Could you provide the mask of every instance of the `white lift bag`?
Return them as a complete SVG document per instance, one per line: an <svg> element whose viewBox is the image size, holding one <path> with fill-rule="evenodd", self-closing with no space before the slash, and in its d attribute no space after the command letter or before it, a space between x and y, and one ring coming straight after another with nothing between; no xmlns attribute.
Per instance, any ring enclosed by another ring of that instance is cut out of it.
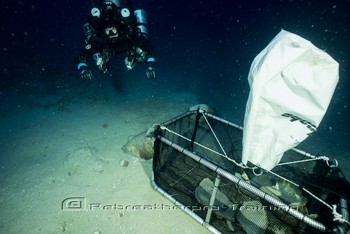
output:
<svg viewBox="0 0 350 234"><path fill-rule="evenodd" d="M246 164L250 162L266 170L270 170L278 164L282 157L284 152L296 146L314 132L319 125L328 107L339 78L339 65L331 56L316 47L310 42L295 34L282 30L270 43L266 48L257 55L251 66L248 77L248 81L251 89L247 103L244 122L242 163Z"/></svg>

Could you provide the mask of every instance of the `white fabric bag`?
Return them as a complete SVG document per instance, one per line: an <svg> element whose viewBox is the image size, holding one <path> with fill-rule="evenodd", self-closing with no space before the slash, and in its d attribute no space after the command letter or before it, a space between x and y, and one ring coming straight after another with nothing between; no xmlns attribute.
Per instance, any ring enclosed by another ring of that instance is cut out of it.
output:
<svg viewBox="0 0 350 234"><path fill-rule="evenodd" d="M251 89L247 103L244 122L242 162L246 165L248 161L267 170L271 170L280 161L284 152L297 145L314 132L320 123L328 107L339 78L338 63L325 52L317 48L310 42L295 34L282 30L270 43L265 49L258 54L252 63L248 77L248 81Z"/></svg>

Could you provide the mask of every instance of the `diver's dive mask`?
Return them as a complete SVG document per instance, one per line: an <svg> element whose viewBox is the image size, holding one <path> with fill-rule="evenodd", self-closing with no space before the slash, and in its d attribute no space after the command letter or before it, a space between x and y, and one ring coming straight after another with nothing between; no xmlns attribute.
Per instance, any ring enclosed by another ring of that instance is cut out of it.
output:
<svg viewBox="0 0 350 234"><path fill-rule="evenodd" d="M116 27L112 26L110 27L105 28L105 34L106 34L108 38L114 38L118 37L118 29Z"/></svg>

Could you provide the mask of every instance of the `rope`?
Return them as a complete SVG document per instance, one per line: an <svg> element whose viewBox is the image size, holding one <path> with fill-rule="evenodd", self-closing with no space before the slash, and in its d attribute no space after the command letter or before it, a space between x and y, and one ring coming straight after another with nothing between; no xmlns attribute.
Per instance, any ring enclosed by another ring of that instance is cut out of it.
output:
<svg viewBox="0 0 350 234"><path fill-rule="evenodd" d="M316 158L318 157L302 150L295 148L290 149L304 156L312 158Z"/></svg>
<svg viewBox="0 0 350 234"><path fill-rule="evenodd" d="M183 136L182 135L175 132L171 130L164 126L160 126L161 130L165 130L177 136L190 142L192 141L188 138ZM218 152L198 143L195 140L194 142L195 144L208 150L209 151L210 151L214 153L223 157L225 157L225 155L221 154Z"/></svg>
<svg viewBox="0 0 350 234"><path fill-rule="evenodd" d="M326 206L330 209L332 210L333 217L333 221L337 221L337 222L350 224L346 219L344 219L342 215L336 211L337 206L335 204L333 205L332 206L327 203L318 197L308 190L302 187L296 183L281 176L271 171L268 171L268 172L277 177L302 189L303 190L315 199Z"/></svg>
<svg viewBox="0 0 350 234"><path fill-rule="evenodd" d="M332 205L332 212L334 219L333 217L333 221L336 221L341 223L345 223L349 225L350 225L350 222L343 218L343 216L336 211L337 207L336 205Z"/></svg>
<svg viewBox="0 0 350 234"><path fill-rule="evenodd" d="M248 168L248 167L240 163L238 163L234 160L228 157L218 138L216 135L209 122L205 115L203 110L201 109L198 111L201 113L205 120L212 133L215 138L221 149L224 154L223 156L222 154L223 157L232 162L239 167L244 168L242 169L247 168Z"/></svg>
<svg viewBox="0 0 350 234"><path fill-rule="evenodd" d="M206 117L203 113L204 112L200 110L200 112L204 118L207 124L216 140L220 147L222 151L226 158L227 157L228 157L220 142L215 133Z"/></svg>
<svg viewBox="0 0 350 234"><path fill-rule="evenodd" d="M194 140L194 144L203 148L213 153L225 158L230 161L234 163L236 165L242 168L249 168L245 166L236 162L236 161L223 154L220 153L205 146L200 144L195 141ZM192 141L190 139L183 136L182 135L175 132L171 130L164 126L160 126L161 129L164 130L165 130L177 136L190 142Z"/></svg>
<svg viewBox="0 0 350 234"><path fill-rule="evenodd" d="M198 143L195 140L194 143L195 144L213 153L225 158L231 162L233 162L235 165L244 169L249 167L242 164L238 163L234 160L228 157L220 142L212 128L208 121L206 117L203 113L203 111L200 111L207 123L214 137L219 145L223 153L223 154L211 149L211 148L208 147ZM190 142L191 142L191 139L187 138L176 132L169 129L165 126L161 125L160 128L161 130L165 130L177 136Z"/></svg>
<svg viewBox="0 0 350 234"><path fill-rule="evenodd" d="M319 198L308 190L304 188L303 188L298 184L282 176L278 175L278 174L271 171L266 171L273 175L296 186L300 188L316 199L332 210L333 210L332 206L328 204L321 199Z"/></svg>
<svg viewBox="0 0 350 234"><path fill-rule="evenodd" d="M333 217L333 221L337 221L337 222L350 224L341 214L337 212L337 205L330 205L318 197L308 190L302 187L298 184L271 171L266 171L269 173L295 186L300 188L306 192L311 196L332 210ZM211 152L223 157L232 162L236 165L242 168L252 169L254 173L254 171L257 167L250 168L245 165L238 163L234 160L228 157L224 149L214 131L205 115L203 110L200 109L199 111L204 118L214 137L223 153L223 154L220 153L194 141L194 144L203 148ZM320 156L318 157L297 149L292 148L297 152L301 153L311 159L300 160L291 162L280 163L275 166L277 166L294 164L298 163L314 161L319 160L325 160L328 165L329 158L325 156ZM181 138L191 142L191 140L171 130L164 126L160 126L160 129L165 130Z"/></svg>
<svg viewBox="0 0 350 234"><path fill-rule="evenodd" d="M329 158L325 156L322 156L318 157L310 159L300 160L289 162L280 163L275 166L288 165L299 163L314 161L319 160L329 161Z"/></svg>
<svg viewBox="0 0 350 234"><path fill-rule="evenodd" d="M271 171L266 171L273 175L279 178L292 184L298 187L301 187L299 185L292 181L287 179L288 178L285 178Z"/></svg>

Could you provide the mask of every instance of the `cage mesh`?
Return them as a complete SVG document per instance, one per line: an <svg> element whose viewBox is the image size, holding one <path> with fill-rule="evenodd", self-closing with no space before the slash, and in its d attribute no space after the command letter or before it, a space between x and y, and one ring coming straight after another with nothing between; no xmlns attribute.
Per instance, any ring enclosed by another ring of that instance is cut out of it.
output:
<svg viewBox="0 0 350 234"><path fill-rule="evenodd" d="M319 231L291 215L284 209L272 205L267 201L254 194L246 189L222 176L218 177L218 173L173 147L178 145L196 155L202 157L223 170L239 177L245 173L249 178L248 183L282 201L306 216L328 222L328 216L321 217L324 209L316 203L313 199L296 187L290 184L286 184L278 178L268 173L257 176L249 170L244 170L214 151L222 153L221 147L201 113L194 111L182 115L165 123L164 126L177 134L162 130L156 131L157 139L155 145L155 155L153 160L154 182L167 193L190 209L205 221L209 209L212 208L212 214L208 223L222 233L318 233ZM231 124L220 120L209 115L207 119L215 133L228 157L240 163L242 153L242 129ZM312 175L316 163L312 163L283 166L277 166L273 171L295 182L301 181L306 176ZM302 159L304 156L294 151L288 151L283 158L286 161ZM215 200L211 207L209 202L217 176L220 180ZM159 140L162 136L172 143L166 144ZM314 190L319 196L323 196L320 191ZM300 199L295 199L295 194L300 194ZM270 190L276 190L274 195Z"/></svg>

